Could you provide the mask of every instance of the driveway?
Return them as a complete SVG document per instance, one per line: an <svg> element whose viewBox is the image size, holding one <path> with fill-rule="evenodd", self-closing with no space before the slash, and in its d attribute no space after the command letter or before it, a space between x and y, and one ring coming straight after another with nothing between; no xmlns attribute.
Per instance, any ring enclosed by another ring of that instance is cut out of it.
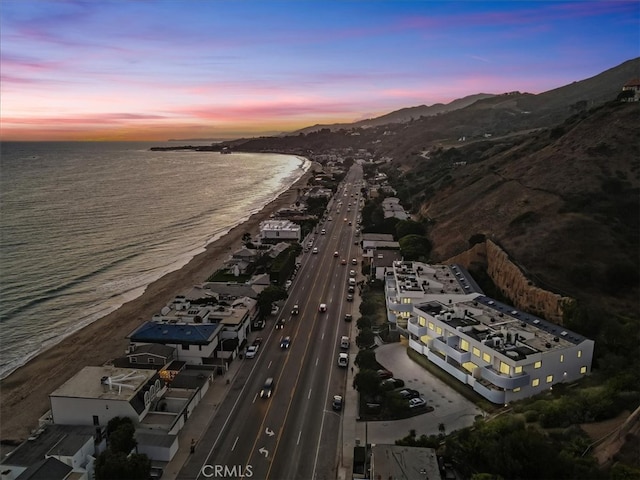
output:
<svg viewBox="0 0 640 480"><path fill-rule="evenodd" d="M445 434L473 425L476 416L484 414L482 410L410 359L406 351L407 345L403 342L379 346L375 351L377 361L387 369L393 372L395 377L405 380L405 386L420 391L428 404L434 407L434 411L403 420L387 421L357 422L356 429L356 437L363 443L366 438L369 443L386 444L392 444L397 440L408 435L410 430L414 429L418 437L423 434L427 435L438 435L441 422L445 427Z"/></svg>

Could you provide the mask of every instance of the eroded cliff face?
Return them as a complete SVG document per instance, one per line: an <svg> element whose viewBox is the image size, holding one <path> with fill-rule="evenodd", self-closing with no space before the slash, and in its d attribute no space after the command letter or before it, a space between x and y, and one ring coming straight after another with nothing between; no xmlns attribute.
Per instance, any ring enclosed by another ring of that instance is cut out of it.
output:
<svg viewBox="0 0 640 480"><path fill-rule="evenodd" d="M514 307L541 317L558 324L562 323L563 308L574 301L572 298L566 297L547 291L535 286L525 276L519 267L510 260L506 252L490 240L487 240L483 243L478 243L468 250L451 258L443 263L458 263L468 269L472 269L474 265L480 264L486 266L487 272L497 287L514 302Z"/></svg>

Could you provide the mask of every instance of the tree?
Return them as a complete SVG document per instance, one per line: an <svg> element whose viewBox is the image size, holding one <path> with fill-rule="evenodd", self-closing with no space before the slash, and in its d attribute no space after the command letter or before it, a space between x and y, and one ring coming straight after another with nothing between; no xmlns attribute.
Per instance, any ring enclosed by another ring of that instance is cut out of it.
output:
<svg viewBox="0 0 640 480"><path fill-rule="evenodd" d="M114 453L121 452L127 455L136 447L137 443L134 437L135 429L132 423L121 423L108 437L109 447Z"/></svg>
<svg viewBox="0 0 640 480"><path fill-rule="evenodd" d="M245 244L249 243L251 239L251 235L249 232L245 232L242 237L242 242Z"/></svg>
<svg viewBox="0 0 640 480"><path fill-rule="evenodd" d="M257 302L261 315L264 316L268 315L270 313L273 303L280 300L287 298L287 294L286 290L282 287L278 286L270 285L257 295Z"/></svg>
<svg viewBox="0 0 640 480"><path fill-rule="evenodd" d="M425 234L425 228L423 224L412 220L401 220L396 223L395 228L396 238L400 239L410 234L423 235Z"/></svg>
<svg viewBox="0 0 640 480"><path fill-rule="evenodd" d="M374 351L369 350L360 350L356 356L354 363L361 369L378 370L378 364L376 360L376 356Z"/></svg>
<svg viewBox="0 0 640 480"><path fill-rule="evenodd" d="M376 371L372 370L361 370L354 376L354 386L359 393L364 394L373 394L377 392L379 388L380 380L378 376Z"/></svg>
<svg viewBox="0 0 640 480"><path fill-rule="evenodd" d="M356 338L356 344L361 348L367 348L371 346L375 343L375 336L371 329L362 329Z"/></svg>
<svg viewBox="0 0 640 480"><path fill-rule="evenodd" d="M413 260L419 260L424 261L428 260L432 247L431 242L426 237L419 235L407 235L399 240L399 243L403 258L410 261Z"/></svg>

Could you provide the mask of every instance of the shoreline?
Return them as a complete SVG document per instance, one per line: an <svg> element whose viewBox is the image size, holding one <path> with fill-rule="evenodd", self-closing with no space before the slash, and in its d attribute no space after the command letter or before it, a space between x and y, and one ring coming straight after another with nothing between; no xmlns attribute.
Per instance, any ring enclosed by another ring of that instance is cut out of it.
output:
<svg viewBox="0 0 640 480"><path fill-rule="evenodd" d="M37 425L38 420L50 407L48 395L84 367L91 365L100 365L124 354L129 342L125 337L141 324L157 313L177 295L184 293L194 285L201 283L222 266L231 253L242 245L242 237L245 232L256 233L259 223L276 211L295 202L298 195L298 189L306 185L314 170L312 164L296 182L257 212L250 215L247 220L233 227L229 231L207 245L204 251L196 255L184 266L167 274L148 285L142 295L125 303L112 312L71 334L52 347L41 352L0 381L0 440L24 440Z"/></svg>

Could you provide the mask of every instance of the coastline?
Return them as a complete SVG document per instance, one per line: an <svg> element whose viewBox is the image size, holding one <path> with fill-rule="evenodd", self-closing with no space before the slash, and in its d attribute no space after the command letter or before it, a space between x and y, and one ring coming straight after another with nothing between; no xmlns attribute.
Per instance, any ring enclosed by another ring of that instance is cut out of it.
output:
<svg viewBox="0 0 640 480"><path fill-rule="evenodd" d="M64 338L61 342L42 352L0 381L0 440L23 440L37 424L38 419L50 408L48 395L84 367L90 365L100 365L124 353L129 343L125 337L142 323L148 320L176 296L187 291L194 285L203 282L218 269L234 250L240 247L242 237L245 232L257 233L258 224L279 209L295 202L298 195L298 189L306 185L315 168L311 166L302 176L274 200L220 237L207 245L204 251L193 258L183 267L169 273L150 284L142 295L124 304L114 311Z"/></svg>

